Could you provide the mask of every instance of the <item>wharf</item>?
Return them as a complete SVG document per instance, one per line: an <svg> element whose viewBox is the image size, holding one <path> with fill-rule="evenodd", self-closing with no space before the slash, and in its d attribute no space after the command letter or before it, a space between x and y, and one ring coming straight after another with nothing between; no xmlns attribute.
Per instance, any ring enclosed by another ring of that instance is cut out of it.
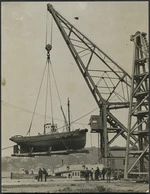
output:
<svg viewBox="0 0 150 194"><path fill-rule="evenodd" d="M90 192L94 193L99 192L131 192L140 193L144 192L144 193L149 189L149 185L145 183L136 183L135 181L113 180L109 183L108 184L106 180L94 181L79 181L64 179L48 179L47 182L38 182L35 180L28 179L17 180L13 180L9 179L9 181L7 180L2 181L2 192L4 193L10 192L12 193L23 192L42 193L40 192L59 193L79 193L84 192L82 193Z"/></svg>

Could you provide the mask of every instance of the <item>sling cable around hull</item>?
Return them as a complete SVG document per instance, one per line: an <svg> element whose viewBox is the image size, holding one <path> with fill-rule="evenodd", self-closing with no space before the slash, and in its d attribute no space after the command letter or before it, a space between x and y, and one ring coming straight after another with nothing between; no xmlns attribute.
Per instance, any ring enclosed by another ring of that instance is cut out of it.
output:
<svg viewBox="0 0 150 194"><path fill-rule="evenodd" d="M67 120L63 110L59 93L51 61L50 56L50 52L52 48L52 21L51 23L51 34L50 32L51 40L51 44L47 43L48 39L47 35L48 33L48 28L46 25L46 43L45 48L47 52L47 57L46 64L43 75L34 109L31 121L28 132L27 132L26 136L17 135L10 138L10 140L16 143L17 144L13 146L14 148L12 156L23 157L28 157L39 156L61 154L59 155L74 153L88 153L88 151L84 149L86 142L86 134L88 130L86 129L77 129L73 131L71 131L70 113L70 102L68 98L68 122ZM46 94L45 111L44 126L44 130L43 134L33 135L35 136L30 136L30 134L34 117L36 108L44 77L45 74L47 69L47 77ZM51 78L51 74L52 74L60 104L60 108L62 112L64 119L66 131L64 132L58 132L57 124L54 122L52 93ZM47 108L48 90L50 95L51 117L51 122L47 122ZM47 130L51 132L46 133Z"/></svg>

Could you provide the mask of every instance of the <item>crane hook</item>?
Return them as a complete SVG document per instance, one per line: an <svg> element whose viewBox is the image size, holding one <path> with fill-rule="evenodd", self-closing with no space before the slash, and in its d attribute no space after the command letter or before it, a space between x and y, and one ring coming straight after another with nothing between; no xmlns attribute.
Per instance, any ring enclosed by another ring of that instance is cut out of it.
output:
<svg viewBox="0 0 150 194"><path fill-rule="evenodd" d="M45 46L45 48L47 51L47 59L50 59L50 50L52 49L52 45L48 44Z"/></svg>

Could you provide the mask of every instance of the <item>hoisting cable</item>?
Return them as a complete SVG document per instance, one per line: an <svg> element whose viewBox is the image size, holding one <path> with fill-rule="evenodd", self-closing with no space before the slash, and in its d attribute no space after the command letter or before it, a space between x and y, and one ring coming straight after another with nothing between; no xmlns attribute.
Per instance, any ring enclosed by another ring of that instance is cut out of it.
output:
<svg viewBox="0 0 150 194"><path fill-rule="evenodd" d="M46 14L46 33L45 46L46 48L47 42L47 37L48 25L47 26L48 20L48 12L46 12L47 16Z"/></svg>
<svg viewBox="0 0 150 194"><path fill-rule="evenodd" d="M45 71L46 71L47 61L46 63L42 77L42 78L39 90L36 101L34 109L32 116L31 122L29 128L29 129L26 135L30 134L28 135L30 135L31 128L32 126L33 120L35 113L36 108L39 97L42 85L44 77Z"/></svg>
<svg viewBox="0 0 150 194"><path fill-rule="evenodd" d="M53 19L51 15L51 22L47 21L49 20L49 15L47 10L46 23L46 33L45 44L45 48L49 41L52 47L52 43L53 29ZM48 33L49 33L50 33L50 37L48 41ZM48 23L51 23L51 26L48 26ZM49 32L49 31L50 31L50 32Z"/></svg>
<svg viewBox="0 0 150 194"><path fill-rule="evenodd" d="M47 79L46 90L46 94L45 107L45 112L44 123L45 125L46 121L47 117L46 119L47 113L47 103L48 89L48 71L47 74Z"/></svg>
<svg viewBox="0 0 150 194"><path fill-rule="evenodd" d="M54 72L52 66L50 58L49 57L48 64L49 72L48 70L49 74L49 80L50 78L50 69L49 64L50 64L53 76L53 77L57 91L59 100L61 104L61 102L60 97L58 89L56 82L55 75L54 77ZM54 126L53 116L53 112L52 99L52 95L51 96L51 107L52 121L52 126ZM56 133L59 135L62 142L67 150L69 151L69 149L66 145L63 139L62 138L62 137L59 133L59 132ZM51 92L51 79L50 82L50 93L53 94Z"/></svg>
<svg viewBox="0 0 150 194"><path fill-rule="evenodd" d="M48 60L48 71L49 85L50 96L51 110L52 122L52 126L54 126L53 112L53 102L52 93L51 80L50 71L50 67L49 66L50 60Z"/></svg>
<svg viewBox="0 0 150 194"><path fill-rule="evenodd" d="M85 117L95 111L95 110L100 109L98 107L89 112L88 113L75 120L73 122L70 123L75 123L77 121ZM3 148L1 150L8 149L14 146L7 147ZM58 130L63 128L64 126L58 128ZM34 137L32 138L32 140L37 139ZM61 137L61 135L59 134L59 132L57 133ZM67 148L64 142L63 142L65 146ZM29 140L25 141L28 142ZM48 132L47 134L49 134ZM31 139L30 139L31 140ZM63 141L63 140L62 141Z"/></svg>
<svg viewBox="0 0 150 194"><path fill-rule="evenodd" d="M47 59L46 64L43 75L42 80L40 87L40 88L36 102L32 118L29 129L26 135L29 134L30 136L30 133L31 129L34 116L35 111L37 104L37 103L39 96L41 88L43 81L44 76L46 69L47 63L49 68L50 56L50 51L52 48L52 36L53 24L51 21L51 41L50 39L51 45L46 43L48 42L48 38L47 40L48 37L48 17L49 15L47 11L46 18L46 38L45 42L46 46L45 44L45 48L47 51ZM45 110L45 121L46 119L46 108ZM52 116L52 120L53 122L53 118ZM47 102L47 99L46 100Z"/></svg>
<svg viewBox="0 0 150 194"><path fill-rule="evenodd" d="M53 31L53 18L51 15L51 22L49 22L49 15L47 10L46 23L46 33L45 44L45 48L47 45L49 41L50 43L51 47L52 45ZM50 38L48 35L48 33L50 33ZM52 24L49 26L48 23ZM49 37L49 39L47 38Z"/></svg>
<svg viewBox="0 0 150 194"><path fill-rule="evenodd" d="M47 84L49 83L50 100L51 107L52 123L53 128L54 126L53 111L53 105L52 101L53 103L52 94L51 79L50 69L49 65L50 66L49 64L51 63L50 58L50 51L52 48L52 33L53 29L52 16L51 17L51 22L48 21L49 15L47 10L46 23L46 39L45 48L47 51L47 57L48 69L48 73L47 77L48 76L47 78L49 82L47 82ZM51 23L50 32L50 40L48 40L48 32L49 28L47 27L49 27L48 23ZM49 41L50 43L50 44L48 43ZM46 114L46 109L45 112ZM48 85L47 86L48 88Z"/></svg>
<svg viewBox="0 0 150 194"><path fill-rule="evenodd" d="M51 15L51 44L52 46L52 41L53 29L53 19Z"/></svg>
<svg viewBox="0 0 150 194"><path fill-rule="evenodd" d="M8 147L3 148L0 150L2 150L8 149L13 147L15 146L10 146Z"/></svg>
<svg viewBox="0 0 150 194"><path fill-rule="evenodd" d="M63 110L61 101L59 92L57 84L55 77L54 71L52 65L49 52L50 51L52 47L53 41L52 42L53 38L53 18L51 15L51 22L48 21L48 17L49 15L47 11L46 26L46 45L45 47L48 53L47 55L48 57L48 61L49 77L50 80L50 68L51 68L52 75L54 80L54 85L55 83L56 90L58 97L60 105L61 110L65 121L66 128L68 127L68 123ZM48 22L51 23L50 30L51 28L50 35L50 43L52 44L48 44L48 32L49 28L48 27ZM51 99L51 109L52 107L51 111L53 116L53 114L53 112L52 108L53 110L52 103L52 97L51 86L50 89L51 95L50 93ZM49 47L51 46L50 50L49 50L48 46ZM53 123L53 119L52 120L52 125ZM49 66L50 63L50 67ZM52 116L52 118L54 117ZM51 80L50 81L51 83Z"/></svg>
<svg viewBox="0 0 150 194"><path fill-rule="evenodd" d="M10 108L14 108L12 109L24 112L31 114L33 114L33 111L22 108L23 107L16 106L12 104L6 102L2 100L1 101L2 105L9 107ZM39 116L44 118L45 115L39 113L35 113L35 115ZM64 120L57 118L55 118L55 120L61 121L65 121ZM84 123L79 123L78 122L74 123L77 124L88 125ZM52 117L48 116L46 116L50 118Z"/></svg>
<svg viewBox="0 0 150 194"><path fill-rule="evenodd" d="M65 121L66 128L68 128L68 123L62 107L62 105L59 92L57 84L55 77L54 71L52 65L52 63L50 57L49 58L49 62L51 69L52 74L53 76L54 82L56 89L56 90L58 97L61 110ZM51 15L51 20L50 24L51 22L50 30L51 28L50 37L50 43L52 44L50 44L52 48L53 40L53 18ZM47 23L46 26L46 48L48 44L48 36L47 38L48 34L48 25ZM47 22L48 24L48 14L47 16Z"/></svg>
<svg viewBox="0 0 150 194"><path fill-rule="evenodd" d="M71 122L71 124L74 123L79 120L87 116L98 109L100 108L98 107L96 108L84 115L75 120ZM64 129L62 128L66 126L61 126L63 127L59 127L58 130L60 129ZM49 134L48 132L47 134Z"/></svg>
<svg viewBox="0 0 150 194"><path fill-rule="evenodd" d="M57 91L60 103L61 103L60 97L58 89L56 82L55 75L54 77L54 72L52 66L50 58L50 55L48 55L48 68L49 78L50 88L49 87L50 91L51 100L50 98L51 103L51 107L52 121L52 126L54 126L53 113L52 97L51 80L50 73L50 69L49 64L50 64L53 76L53 77ZM62 142L67 150L69 151L69 150L64 141L62 138L62 137L59 133L59 132L56 133L59 135Z"/></svg>
<svg viewBox="0 0 150 194"><path fill-rule="evenodd" d="M62 107L59 93L55 77L51 62L50 57L50 51L52 48L52 23L51 26L51 45L46 43L45 49L47 50L47 54L48 70L48 75L49 81L50 85L49 83L50 94L51 100L50 98L51 106L52 122L52 126L55 127L54 124L53 117L53 113L52 98L52 92L51 83L50 68L51 66L51 69L53 77L57 92L59 100L61 107ZM56 133L59 135L62 142L67 150L69 151L69 150L64 141L59 133L60 132ZM47 37L46 40L47 42Z"/></svg>
<svg viewBox="0 0 150 194"><path fill-rule="evenodd" d="M50 64L53 77L55 86L56 88L57 93L60 105L61 110L65 121L66 128L68 129L68 123L66 117L64 113L64 110L63 110L60 96L57 84L54 72L53 67L50 59Z"/></svg>
<svg viewBox="0 0 150 194"><path fill-rule="evenodd" d="M58 88L57 83L55 77L55 76L52 65L51 61L50 59L50 64L53 76L54 81L56 88L57 93L60 104L62 106L61 100Z"/></svg>
<svg viewBox="0 0 150 194"><path fill-rule="evenodd" d="M52 37L53 25L53 20L51 20L51 38L50 42L51 44L48 44L47 36L48 30L48 25L46 22L46 43L45 48L47 51L47 58L48 68L48 72L49 84L50 82L49 87L51 100L50 98L51 107L52 121L52 127L54 127L55 129L53 118L53 111L52 96L51 80L50 71L50 66L51 68L51 69L54 81L56 88L57 94L59 99L60 105L62 112L63 112L61 101L57 85L53 69L52 64L50 58L50 50L52 49L52 39L53 35ZM60 134L59 133L58 131L58 135L60 135L60 138L62 141L67 150L69 151L69 150L62 138ZM48 14L46 20L48 23ZM46 99L47 101L47 96ZM46 114L46 109L45 112ZM67 122L66 119L65 121ZM51 17L52 19L52 16Z"/></svg>

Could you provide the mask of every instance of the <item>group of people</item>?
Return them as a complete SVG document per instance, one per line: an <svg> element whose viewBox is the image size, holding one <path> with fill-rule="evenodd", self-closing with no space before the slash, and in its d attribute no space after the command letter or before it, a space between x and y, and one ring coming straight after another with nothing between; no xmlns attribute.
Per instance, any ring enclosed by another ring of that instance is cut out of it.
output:
<svg viewBox="0 0 150 194"><path fill-rule="evenodd" d="M42 182L43 178L44 178L45 183L47 180L48 173L45 168L41 169L42 168L39 168L37 180Z"/></svg>
<svg viewBox="0 0 150 194"><path fill-rule="evenodd" d="M107 182L110 182L111 176L111 169L110 167L104 168L100 171L99 167L98 166L96 170L93 169L93 168L90 170L89 171L87 166L84 172L84 176L86 181L91 180L105 180L105 174L106 176Z"/></svg>
<svg viewBox="0 0 150 194"><path fill-rule="evenodd" d="M26 169L22 169L21 174L34 174L33 169L30 170L30 171Z"/></svg>

